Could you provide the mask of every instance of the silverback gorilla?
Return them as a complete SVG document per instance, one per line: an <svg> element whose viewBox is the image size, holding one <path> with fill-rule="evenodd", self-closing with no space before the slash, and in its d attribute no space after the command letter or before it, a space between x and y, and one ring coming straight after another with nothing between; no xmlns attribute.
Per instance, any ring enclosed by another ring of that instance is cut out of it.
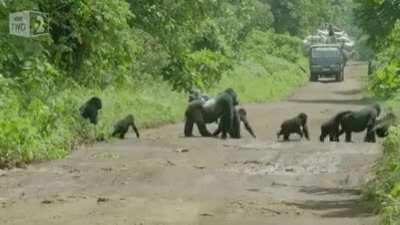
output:
<svg viewBox="0 0 400 225"><path fill-rule="evenodd" d="M230 137L233 138L237 138L237 139L241 138L240 128L241 130L241 124L240 124L242 121L246 129L251 135L252 137L256 138L256 136L252 128L247 119L247 112L244 108L240 108L235 110L234 119L232 129L228 132ZM221 131L221 127L222 123L219 123L219 127L218 128L213 134L213 136L217 136L219 135Z"/></svg>
<svg viewBox="0 0 400 225"><path fill-rule="evenodd" d="M137 128L135 124L134 118L132 114L130 114L123 119L117 122L114 126L114 130L112 134L113 137L117 136L122 139L126 136L125 135L128 131L130 126L132 126L133 129L136 134L137 138L141 137L140 136Z"/></svg>
<svg viewBox="0 0 400 225"><path fill-rule="evenodd" d="M83 118L88 119L89 119L90 123L95 124L97 124L98 120L97 115L98 117L98 110L102 109L102 103L100 98L98 97L92 97L80 107L80 113Z"/></svg>
<svg viewBox="0 0 400 225"><path fill-rule="evenodd" d="M205 137L209 137L213 135L206 129L206 124L214 122L220 119L222 135L222 138L227 138L227 133L231 130L234 121L235 107L238 104L236 92L231 88L229 88L221 92L216 97L211 99L206 102L202 100L194 100L190 102L186 110L185 115L186 119L184 131L185 136L189 137L193 136L193 126L195 122L197 126L201 135Z"/></svg>
<svg viewBox="0 0 400 225"><path fill-rule="evenodd" d="M289 138L290 134L295 133L299 134L303 139L304 135L308 141L309 139L309 134L307 126L307 115L304 113L300 113L299 115L291 119L287 120L282 123L281 128L277 135L278 141L281 135L285 136L284 137L284 141L289 141Z"/></svg>
<svg viewBox="0 0 400 225"><path fill-rule="evenodd" d="M332 118L323 124L322 123L321 130L320 141L323 142L324 142L325 138L329 135L329 140L332 142L339 142L340 122L342 120L343 116L349 113L351 113L351 111L345 111L338 113Z"/></svg>
<svg viewBox="0 0 400 225"><path fill-rule="evenodd" d="M394 113L390 112L387 114L382 118L378 120L377 121L375 125L371 130L371 131L369 132L374 133L379 137L382 138L387 136L388 135L388 131L390 127L395 125L397 119Z"/></svg>
<svg viewBox="0 0 400 225"><path fill-rule="evenodd" d="M374 142L376 141L374 132L370 132L374 127L376 122L376 118L380 115L381 110L379 104L374 104L363 109L359 111L353 111L344 115L340 121L341 130L339 134L340 137L344 132L346 137L346 142L351 142L352 136L352 132L361 132L367 129L367 132L364 141L367 142Z"/></svg>

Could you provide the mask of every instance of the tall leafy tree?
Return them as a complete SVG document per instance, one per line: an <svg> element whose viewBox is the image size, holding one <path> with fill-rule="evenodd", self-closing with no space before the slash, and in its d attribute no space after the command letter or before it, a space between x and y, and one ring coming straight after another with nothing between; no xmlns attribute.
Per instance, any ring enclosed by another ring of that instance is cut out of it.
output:
<svg viewBox="0 0 400 225"><path fill-rule="evenodd" d="M355 12L356 20L358 24L369 36L369 43L375 48L380 48L384 43L385 37L389 35L394 27L396 21L400 19L400 0L354 0L356 4Z"/></svg>

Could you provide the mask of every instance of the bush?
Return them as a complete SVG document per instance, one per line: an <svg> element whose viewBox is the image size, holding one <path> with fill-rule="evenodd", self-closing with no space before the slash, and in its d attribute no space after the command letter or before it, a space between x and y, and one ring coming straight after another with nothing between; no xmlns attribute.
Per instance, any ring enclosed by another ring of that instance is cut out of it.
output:
<svg viewBox="0 0 400 225"><path fill-rule="evenodd" d="M262 58L264 61L263 65L253 61L246 61L241 64L236 65L233 70L224 74L220 83L216 87L212 88L214 94L227 87L231 87L238 92L240 102L264 102L267 100L273 100L290 94L294 88L303 85L307 80L307 74L305 73L297 66L288 62L284 59L268 55L266 55Z"/></svg>
<svg viewBox="0 0 400 225"><path fill-rule="evenodd" d="M377 167L376 178L369 183L364 193L364 197L365 199L373 202L375 210L382 216L382 224L389 225L399 224L400 218L400 164L399 165L400 157L400 127L397 127L390 130L390 135L385 139L384 146L384 156L378 163Z"/></svg>
<svg viewBox="0 0 400 225"><path fill-rule="evenodd" d="M390 225L399 224L400 218L400 163L399 165L400 157L400 126L390 128L388 137L385 138L383 145L384 149L382 158L377 162L376 169L376 177L366 185L363 195L365 199L371 202L375 210L382 218L381 224ZM396 115L400 115L400 103L399 98L394 97L386 101L387 107L391 109Z"/></svg>
<svg viewBox="0 0 400 225"><path fill-rule="evenodd" d="M400 62L399 58L400 32L400 22L397 22L394 27L392 32L385 41L385 43L377 56L376 60L378 65L381 65L374 72L371 76L370 89L375 95L380 97L389 98L396 96L400 91Z"/></svg>

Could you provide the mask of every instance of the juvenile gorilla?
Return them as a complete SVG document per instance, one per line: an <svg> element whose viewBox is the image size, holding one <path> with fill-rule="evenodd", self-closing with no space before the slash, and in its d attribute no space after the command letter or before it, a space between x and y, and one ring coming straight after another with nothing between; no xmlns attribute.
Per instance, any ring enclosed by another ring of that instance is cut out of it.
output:
<svg viewBox="0 0 400 225"><path fill-rule="evenodd" d="M289 141L289 138L290 134L295 133L299 134L302 138L305 136L307 140L311 140L309 138L309 134L307 124L307 115L304 113L300 113L299 115L294 118L284 121L281 126L281 129L277 134L278 141L280 137L282 134L284 137L284 141Z"/></svg>
<svg viewBox="0 0 400 225"><path fill-rule="evenodd" d="M332 142L339 142L339 133L340 121L342 120L343 116L349 113L351 113L351 111L344 111L337 114L332 118L323 124L322 123L321 130L320 141L323 142L324 142L325 138L329 135L329 140Z"/></svg>
<svg viewBox="0 0 400 225"><path fill-rule="evenodd" d="M185 115L186 119L184 131L185 136L189 137L193 136L193 126L195 122L197 126L201 135L207 137L213 136L207 129L206 126L207 123L212 123L220 119L222 135L222 138L226 138L228 133L231 129L234 123L235 107L238 103L236 94L233 89L229 88L219 94L215 97L205 102L202 100L194 100L190 102L186 110Z"/></svg>
<svg viewBox="0 0 400 225"><path fill-rule="evenodd" d="M376 142L375 133L371 131L375 125L376 119L380 114L381 110L379 104L375 104L358 111L353 111L343 116L340 121L341 130L339 134L340 137L344 132L346 137L346 142L352 142L352 132L361 132L367 129L366 135L364 139L365 142Z"/></svg>
<svg viewBox="0 0 400 225"><path fill-rule="evenodd" d="M239 123L243 122L247 131L251 134L252 137L256 138L256 136L254 133L252 128L247 119L247 112L244 108L240 108L235 110L234 119L232 129L228 132L230 137L233 138L237 138L237 139L241 138L241 132L240 134L241 124ZM219 123L219 127L218 128L213 134L214 136L218 136L219 135L221 131L221 127L222 123Z"/></svg>
<svg viewBox="0 0 400 225"><path fill-rule="evenodd" d="M126 136L125 135L128 131L130 126L132 126L133 129L136 134L137 138L141 137L140 136L137 128L135 124L134 118L132 114L130 114L123 119L117 122L114 126L114 130L112 134L113 137L117 136L122 139Z"/></svg>
<svg viewBox="0 0 400 225"><path fill-rule="evenodd" d="M80 113L83 118L88 119L89 119L90 123L95 124L97 124L98 120L97 115L98 117L98 112L101 108L102 110L102 102L100 98L98 97L92 97L80 107Z"/></svg>
<svg viewBox="0 0 400 225"><path fill-rule="evenodd" d="M387 114L382 118L377 120L376 124L375 125L371 130L370 132L373 133L375 133L378 137L383 138L387 136L388 135L388 131L390 127L395 125L397 120L397 119L394 113L391 112Z"/></svg>

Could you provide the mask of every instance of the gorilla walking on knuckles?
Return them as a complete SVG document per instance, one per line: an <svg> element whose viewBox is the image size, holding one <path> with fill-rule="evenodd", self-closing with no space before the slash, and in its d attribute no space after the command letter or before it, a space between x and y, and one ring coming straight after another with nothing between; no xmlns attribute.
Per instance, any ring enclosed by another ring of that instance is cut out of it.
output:
<svg viewBox="0 0 400 225"><path fill-rule="evenodd" d="M98 112L101 108L102 110L102 102L100 98L95 96L91 98L80 107L80 112L81 116L85 119L89 119L90 123L94 124L96 125L98 121Z"/></svg>
<svg viewBox="0 0 400 225"><path fill-rule="evenodd" d="M200 133L204 137L211 137L212 135L207 129L206 124L216 122L219 118L221 124L222 138L226 138L228 133L233 127L235 111L235 106L238 104L236 92L231 88L229 88L218 94L216 97L205 102L202 100L194 100L188 104L185 114L186 119L184 131L185 136L189 137L193 136L193 128L194 124L196 124Z"/></svg>
<svg viewBox="0 0 400 225"><path fill-rule="evenodd" d="M130 126L131 126L136 134L136 138L140 138L139 132L135 124L135 122L134 118L132 114L130 114L123 119L117 122L114 126L114 130L112 134L113 138L114 137L118 136L120 139L124 139L125 136L128 131Z"/></svg>
<svg viewBox="0 0 400 225"><path fill-rule="evenodd" d="M344 115L339 121L341 128L341 132L340 130L338 137L345 133L346 142L352 142L352 132L361 132L367 129L366 135L364 139L365 142L376 142L375 133L371 131L375 125L377 117L380 115L381 109L379 104L374 104L358 111L353 111Z"/></svg>
<svg viewBox="0 0 400 225"><path fill-rule="evenodd" d="M295 133L300 134L301 138L305 137L308 140L310 140L309 135L309 133L307 125L307 115L304 113L300 113L299 115L291 119L287 120L282 123L281 128L277 135L278 141L281 135L285 136L284 137L284 141L289 141L290 134Z"/></svg>
<svg viewBox="0 0 400 225"><path fill-rule="evenodd" d="M235 110L234 118L233 123L232 129L228 132L230 137L233 138L237 138L237 139L241 138L241 134L240 132L241 126L240 126L242 121L245 126L246 130L250 133L252 137L256 138L256 136L250 124L247 119L247 112L244 108L240 108ZM221 130L222 123L219 123L219 127L218 128L213 134L214 136L218 136L220 134Z"/></svg>
<svg viewBox="0 0 400 225"><path fill-rule="evenodd" d="M230 137L233 138L241 138L240 129L240 122L243 122L247 131L251 134L252 137L256 138L256 136L250 124L247 119L247 112L244 108L240 108L235 110L233 126L231 131L229 133ZM189 102L191 102L195 100L202 100L204 103L212 98L207 95L203 94L197 89L191 89L189 93L188 103ZM219 124L218 128L215 132L214 130L213 136L218 136L221 132L221 127L222 123L217 123ZM219 121L214 121L217 122Z"/></svg>

